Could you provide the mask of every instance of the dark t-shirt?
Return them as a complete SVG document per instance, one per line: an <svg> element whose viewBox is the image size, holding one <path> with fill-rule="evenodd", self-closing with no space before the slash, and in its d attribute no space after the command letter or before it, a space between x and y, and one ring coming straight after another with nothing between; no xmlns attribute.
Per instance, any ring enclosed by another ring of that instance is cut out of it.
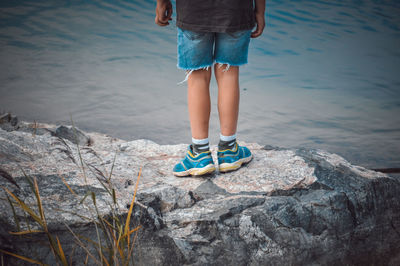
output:
<svg viewBox="0 0 400 266"><path fill-rule="evenodd" d="M255 21L253 5L253 0L176 0L177 20L177 26L183 29L195 31L216 32L231 32L241 30L247 30L252 29L255 25Z"/></svg>

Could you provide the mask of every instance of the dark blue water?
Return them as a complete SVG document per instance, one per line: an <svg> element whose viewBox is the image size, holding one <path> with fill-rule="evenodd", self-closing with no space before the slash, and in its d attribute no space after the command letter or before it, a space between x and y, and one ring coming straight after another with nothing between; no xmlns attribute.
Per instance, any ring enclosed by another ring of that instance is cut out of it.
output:
<svg viewBox="0 0 400 266"><path fill-rule="evenodd" d="M267 1L267 26L263 35L251 41L248 65L241 68L241 101L238 136L241 140L288 147L320 148L340 154L353 163L369 167L400 167L400 1L341 1L337 0L315 1ZM126 139L147 138L163 144L190 143L190 131L186 103L186 86L176 84L184 79L184 73L176 68L176 27L174 21L164 29L154 24L155 1L33 1L3 1L0 6L0 111L10 111L23 119L57 123L69 122L70 114L78 126L85 130L102 132ZM213 104L210 131L210 137L213 144L217 142L219 131L216 103L217 88L213 79L211 91Z"/></svg>

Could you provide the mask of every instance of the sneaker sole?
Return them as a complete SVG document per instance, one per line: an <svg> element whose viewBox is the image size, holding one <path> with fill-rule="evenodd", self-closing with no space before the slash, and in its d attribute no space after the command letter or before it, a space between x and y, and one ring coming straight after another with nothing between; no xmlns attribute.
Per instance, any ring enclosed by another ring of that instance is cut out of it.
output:
<svg viewBox="0 0 400 266"><path fill-rule="evenodd" d="M219 166L219 172L227 172L234 171L240 168L242 165L247 163L251 161L253 157L252 154L251 156L244 158L241 159L235 162L231 163L223 163L220 165Z"/></svg>
<svg viewBox="0 0 400 266"><path fill-rule="evenodd" d="M214 165L212 164L210 164L202 168L196 168L188 169L187 171L179 172L173 172L174 175L180 177L188 176L190 175L195 176L199 176L211 173L215 171L216 169Z"/></svg>

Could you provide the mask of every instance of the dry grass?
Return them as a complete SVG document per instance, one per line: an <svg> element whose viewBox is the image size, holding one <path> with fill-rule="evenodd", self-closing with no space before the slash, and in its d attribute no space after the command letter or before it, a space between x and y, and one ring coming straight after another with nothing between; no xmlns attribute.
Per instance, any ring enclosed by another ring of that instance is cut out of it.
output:
<svg viewBox="0 0 400 266"><path fill-rule="evenodd" d="M92 171L102 186L107 192L111 199L110 209L112 213L106 217L102 215L98 209L95 192L90 191L82 196L75 193L61 175L59 175L62 181L74 197L80 198L80 204L82 204L89 210L89 217L83 217L77 214L81 218L90 221L95 227L97 239L93 240L76 233L66 224L64 224L73 237L74 242L85 251L86 255L85 265L89 262L99 265L133 265L134 263L132 255L140 225L133 228L130 228L132 214L141 173L141 168L136 181L135 189L126 219L120 213L115 190L112 186L111 179L115 161L115 157L111 168L110 173L104 173L93 166L85 164L82 158L79 146L77 143L78 154L80 161L80 167L86 183L87 179L86 169ZM6 194L14 218L16 230L15 232L8 232L12 235L24 237L35 234L44 234L50 247L52 253L58 265L72 265L74 249L69 256L66 256L63 246L67 245L69 246L73 243L61 243L58 236L49 231L42 200L36 178L31 178L21 169L26 180L36 201L36 207L29 206L22 199L6 188L2 187ZM1 265L4 265L3 254L17 258L33 264L46 265L42 262L8 251L0 249L1 259ZM28 229L22 231L20 222L17 215L17 208L23 211L26 218L30 217L34 220L39 229L32 229L29 225L28 219L25 219ZM70 214L73 213L67 210L60 210ZM89 197L92 201L87 203ZM74 124L72 123L74 130L76 135Z"/></svg>

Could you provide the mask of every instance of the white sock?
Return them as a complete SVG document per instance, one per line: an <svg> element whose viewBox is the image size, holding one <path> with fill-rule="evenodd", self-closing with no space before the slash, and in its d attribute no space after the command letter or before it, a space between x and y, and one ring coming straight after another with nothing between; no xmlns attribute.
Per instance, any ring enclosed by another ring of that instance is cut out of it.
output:
<svg viewBox="0 0 400 266"><path fill-rule="evenodd" d="M225 141L225 142L232 141L236 139L236 134L229 136L225 136L220 133L220 140Z"/></svg>

